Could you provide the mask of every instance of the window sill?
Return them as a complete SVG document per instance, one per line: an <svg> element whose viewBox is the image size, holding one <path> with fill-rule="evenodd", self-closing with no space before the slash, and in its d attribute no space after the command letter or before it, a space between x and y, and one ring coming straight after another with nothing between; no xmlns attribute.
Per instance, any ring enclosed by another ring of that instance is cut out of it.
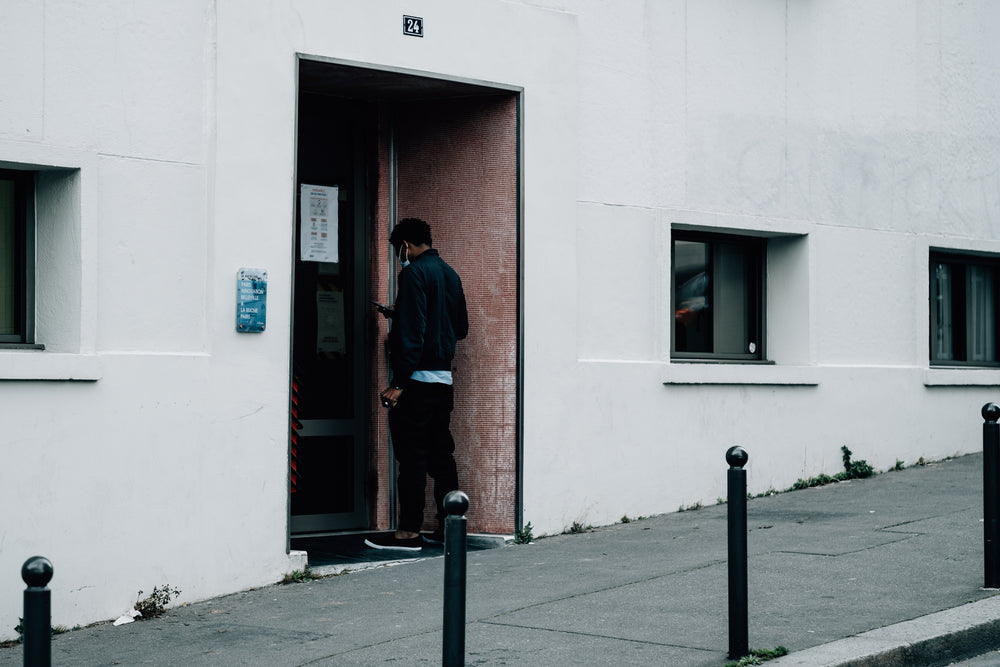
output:
<svg viewBox="0 0 1000 667"><path fill-rule="evenodd" d="M708 363L672 363L667 366L665 385L691 385L698 384L721 385L775 385L798 386L816 386L820 384L819 380L820 372L816 366L784 366L757 363L743 364Z"/></svg>
<svg viewBox="0 0 1000 667"><path fill-rule="evenodd" d="M951 367L947 368L931 368L924 371L924 386L1000 386L1000 369L994 368L974 368L970 367L960 368Z"/></svg>
<svg viewBox="0 0 1000 667"><path fill-rule="evenodd" d="M52 353L31 349L22 350L2 349L0 353L0 380L53 381L98 381L101 377L101 368L99 357L95 354Z"/></svg>

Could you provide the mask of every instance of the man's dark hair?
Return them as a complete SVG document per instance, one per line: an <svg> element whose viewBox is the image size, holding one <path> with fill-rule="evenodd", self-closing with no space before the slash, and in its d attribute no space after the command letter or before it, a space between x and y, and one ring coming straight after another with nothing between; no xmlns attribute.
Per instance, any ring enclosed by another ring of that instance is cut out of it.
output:
<svg viewBox="0 0 1000 667"><path fill-rule="evenodd" d="M393 229L390 236L390 242L397 251L404 241L417 245L425 245L432 246L432 242L430 226L424 220L417 218L406 218L399 221Z"/></svg>

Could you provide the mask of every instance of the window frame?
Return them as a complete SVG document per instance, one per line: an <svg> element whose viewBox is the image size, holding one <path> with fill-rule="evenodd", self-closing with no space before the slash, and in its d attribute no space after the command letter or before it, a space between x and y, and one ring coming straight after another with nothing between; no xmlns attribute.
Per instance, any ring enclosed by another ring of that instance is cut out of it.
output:
<svg viewBox="0 0 1000 667"><path fill-rule="evenodd" d="M1000 323L1000 256L939 249L931 249L929 253L928 268L928 359L930 367L985 368L1000 368L1000 337L994 336L994 361L980 361L968 359L970 319L972 315L968 310L967 273L970 266L986 267L992 269L992 289L993 325L995 333ZM934 328L936 304L933 302L935 273L937 264L945 264L961 267L961 281L952 276L952 298L955 302L951 310L953 331L952 340L953 349L961 351L962 359L934 359L936 334ZM961 294L956 298L956 287L960 284ZM961 321L955 316L961 312Z"/></svg>
<svg viewBox="0 0 1000 667"><path fill-rule="evenodd" d="M673 229L671 233L670 252L671 263L670 278L670 302L672 314L677 312L676 295L676 241L683 241L713 244L723 243L740 247L744 251L749 263L745 270L749 280L744 282L745 294L750 297L751 304L748 310L752 321L747 323L748 335L757 345L756 352L736 353L697 352L677 351L676 327L671 325L670 340L670 357L672 362L689 362L767 364L766 333L766 315L767 309L766 290L767 242L766 237L715 232ZM713 330L717 324L713 313ZM710 283L714 288L716 281L711 279ZM710 259L710 266L714 269L713 260Z"/></svg>
<svg viewBox="0 0 1000 667"><path fill-rule="evenodd" d="M33 346L35 333L34 323L35 253L35 171L0 168L0 180L12 181L14 185L14 248L16 267L15 275L16 305L16 332L9 334L0 333L0 348Z"/></svg>

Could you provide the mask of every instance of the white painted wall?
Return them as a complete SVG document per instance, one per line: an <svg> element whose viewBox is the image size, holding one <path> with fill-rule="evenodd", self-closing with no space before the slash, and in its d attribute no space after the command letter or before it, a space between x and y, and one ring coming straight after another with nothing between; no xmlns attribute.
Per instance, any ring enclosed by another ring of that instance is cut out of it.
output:
<svg viewBox="0 0 1000 667"><path fill-rule="evenodd" d="M0 70L0 164L50 168L39 196L57 224L39 223L38 330L45 352L0 350L6 472L0 495L0 638L12 636L20 608L19 567L36 552L54 561L53 622L68 625L113 618L156 584L177 585L189 601L274 581L286 571L287 393L294 161L295 53L521 86L524 90L524 518L540 533L668 511L725 495L724 450L736 443L748 448L751 491L787 487L798 477L838 470L842 443L879 468L978 449L980 405L997 397L1000 372L927 368L927 257L930 246L1000 252L998 97L991 82L1000 58L994 39L1000 8L989 2L763 2L415 0L372 3L241 0L186 0L166 4L13 0L0 4L0 60L19 64ZM768 236L768 348L772 366L670 364L669 245L671 226L749 232ZM267 331L257 336L235 333L235 275L239 267L265 268L270 277ZM424 16L424 39L401 36L402 14Z"/></svg>
<svg viewBox="0 0 1000 667"><path fill-rule="evenodd" d="M563 448L526 446L527 476L525 518L546 532L559 532L575 521L598 524L715 500L725 494L724 450L736 443L748 448L750 491L788 487L798 477L839 471L841 444L879 468L979 449L982 403L997 399L998 371L928 369L927 259L930 246L1000 252L1000 162L996 122L1000 101L987 79L1000 61L1000 51L987 36L1000 19L1000 10L990 3L846 2L820 5L789 2L601 2L557 3L579 13L580 85L579 181L576 237L578 259L577 364L562 372L552 367L541 377L568 376L571 404L559 417L566 437ZM670 364L669 241L671 226L769 235L767 329L769 367ZM538 394L552 396L567 385L545 379ZM546 409L559 414L558 402L549 400Z"/></svg>
<svg viewBox="0 0 1000 667"><path fill-rule="evenodd" d="M524 108L537 122L527 133L532 164L573 163L575 66L561 55L575 52L573 15L500 2L475 7L446 2L326 3L187 0L162 6L113 0L83 4L53 0L45 3L6 1L0 8L0 58L24 66L0 71L0 166L44 170L39 190L37 336L46 351L0 350L0 399L6 407L3 436L7 475L0 489L0 601L0 639L14 636L23 586L16 574L27 557L41 553L54 561L53 623L69 626L117 617L135 601L138 590L169 583L190 601L275 581L287 571L287 397L297 53L532 87ZM235 279L239 267L264 267L270 274L267 330L258 336L235 333ZM536 169L539 179L525 187L533 215L572 227L575 180ZM401 36L401 16L417 12L425 17L429 34L423 41ZM512 59L509 45L522 45L526 52Z"/></svg>

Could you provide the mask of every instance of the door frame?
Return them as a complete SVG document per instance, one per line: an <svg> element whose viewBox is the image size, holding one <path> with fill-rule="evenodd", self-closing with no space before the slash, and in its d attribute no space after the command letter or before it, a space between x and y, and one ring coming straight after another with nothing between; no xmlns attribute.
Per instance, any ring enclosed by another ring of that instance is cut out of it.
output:
<svg viewBox="0 0 1000 667"><path fill-rule="evenodd" d="M326 68L310 67L314 74L324 79L323 85L343 96L369 101L441 98L509 93L514 97L516 109L516 147L515 226L517 266L516 310L515 455L515 528L520 531L523 527L524 361L524 180L523 176L524 134L524 87L483 80L296 52L295 100L296 105L295 155L298 156L298 106L303 84L302 74L304 63L331 66ZM357 216L370 216L372 212L366 197L365 206L355 206L355 230L364 229L364 234L355 234L355 251L360 242L364 247L360 249L369 267L373 259L368 251L369 231L367 220L362 220ZM390 173L389 222L392 226L396 220L395 173L395 160L393 155L389 165ZM363 372L356 372L355 385L362 383L361 392L370 391L367 370L375 360L365 358ZM394 526L395 483L388 484ZM356 316L354 326L362 328L362 335L366 335L364 318ZM292 529L291 501L288 493L289 541ZM365 511L370 515L372 508L368 507L369 494L363 491ZM298 183L297 164L293 182ZM390 455L390 467L394 467L394 460ZM291 455L291 442L289 442L289 464ZM371 437L366 440L371 448ZM292 319L294 324L294 297Z"/></svg>

